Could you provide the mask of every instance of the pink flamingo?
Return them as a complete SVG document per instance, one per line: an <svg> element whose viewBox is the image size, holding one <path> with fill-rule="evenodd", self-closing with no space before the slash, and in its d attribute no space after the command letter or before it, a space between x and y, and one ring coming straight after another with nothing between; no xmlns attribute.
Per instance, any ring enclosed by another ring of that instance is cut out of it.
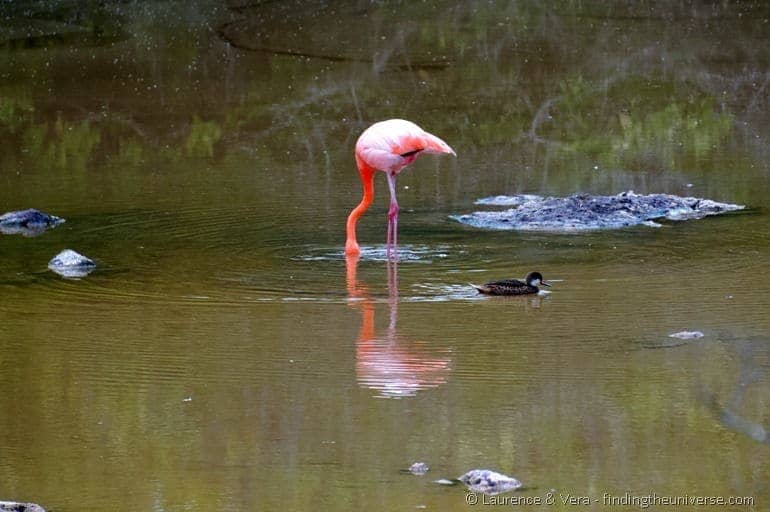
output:
<svg viewBox="0 0 770 512"><path fill-rule="evenodd" d="M345 251L347 255L356 255L361 253L356 237L356 222L369 207L373 199L375 171L379 170L386 173L390 196L390 207L388 213L388 219L386 249L389 260L391 248L397 249L397 227L399 207L396 198L396 179L399 173L422 153L451 154L457 156L452 148L439 138L423 130L414 123L399 119L393 119L373 124L361 134L356 144L355 157L363 189L363 198L357 207L353 209L348 218L346 227L347 237Z"/></svg>

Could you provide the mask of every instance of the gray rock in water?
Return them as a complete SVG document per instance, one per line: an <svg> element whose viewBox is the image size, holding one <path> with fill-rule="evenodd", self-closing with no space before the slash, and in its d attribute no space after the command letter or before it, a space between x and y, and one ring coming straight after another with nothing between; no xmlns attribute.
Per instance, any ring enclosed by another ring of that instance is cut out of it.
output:
<svg viewBox="0 0 770 512"><path fill-rule="evenodd" d="M489 470L479 469L474 469L458 477L459 481L466 485L469 490L489 495L494 495L518 489L522 487L522 483L515 478Z"/></svg>
<svg viewBox="0 0 770 512"><path fill-rule="evenodd" d="M65 249L48 262L48 268L60 275L71 278L84 277L94 270L96 266L94 261L70 249Z"/></svg>
<svg viewBox="0 0 770 512"><path fill-rule="evenodd" d="M33 503L25 503L6 501L0 501L0 512L46 512L41 506Z"/></svg>
<svg viewBox="0 0 770 512"><path fill-rule="evenodd" d="M409 472L415 475L422 475L426 474L429 470L428 464L421 462L414 462L409 468Z"/></svg>
<svg viewBox="0 0 770 512"><path fill-rule="evenodd" d="M619 228L642 224L652 226L660 226L653 221L661 219L680 220L696 219L732 211L744 209L743 205L721 203L707 199L660 194L642 195L629 191L612 196L597 196L582 194L567 197L513 196L499 196L478 200L478 204L501 205L512 205L516 207L501 211L480 211L469 214L449 216L459 222L481 228L505 230L557 231L576 231Z"/></svg>
<svg viewBox="0 0 770 512"><path fill-rule="evenodd" d="M675 333L669 334L668 337L686 340L691 339L697 339L705 336L703 332L697 331L681 331Z"/></svg>
<svg viewBox="0 0 770 512"><path fill-rule="evenodd" d="M0 216L0 233L7 234L21 234L25 236L36 236L47 230L65 222L65 219L47 214L34 209L28 209L26 210L14 211L6 213Z"/></svg>
<svg viewBox="0 0 770 512"><path fill-rule="evenodd" d="M521 195L508 196L502 195L483 198L475 201L475 204L495 206L520 206L530 201L541 201L545 198L541 196L528 194L519 194Z"/></svg>

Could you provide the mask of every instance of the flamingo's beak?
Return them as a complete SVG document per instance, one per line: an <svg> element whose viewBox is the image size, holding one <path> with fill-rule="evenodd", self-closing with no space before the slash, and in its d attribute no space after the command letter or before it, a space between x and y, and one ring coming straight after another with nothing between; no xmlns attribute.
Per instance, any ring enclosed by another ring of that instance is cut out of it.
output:
<svg viewBox="0 0 770 512"><path fill-rule="evenodd" d="M445 154L450 154L456 157L455 151L445 142L440 138L426 132L425 134L424 141L425 145L424 150L426 153Z"/></svg>

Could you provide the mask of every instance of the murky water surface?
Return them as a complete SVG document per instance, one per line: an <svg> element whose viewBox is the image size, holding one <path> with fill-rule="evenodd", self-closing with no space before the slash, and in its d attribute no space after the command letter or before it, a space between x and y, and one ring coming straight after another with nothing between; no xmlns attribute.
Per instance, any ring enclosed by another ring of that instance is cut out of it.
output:
<svg viewBox="0 0 770 512"><path fill-rule="evenodd" d="M519 496L539 497L554 488L557 503L542 510L606 509L602 495L753 497L756 511L770 507L770 402L770 44L770 10L763 2L723 3L549 2L289 3L35 1L0 5L0 212L34 207L68 220L38 237L0 235L0 499L35 501L53 510L465 510L465 491L432 483L477 468L495 469L525 482ZM458 224L450 216L474 211L480 198L498 195L614 194L631 189L639 193L671 193L749 206L739 214L646 227L573 234L487 231ZM399 179L401 262L384 262L387 188L378 176L376 202L358 227L364 253L358 262L342 258L345 217L361 196L351 151L358 134L372 122L396 116L412 120L451 143L458 158L423 157ZM537 269L553 282L550 294L523 298L480 297L467 284L520 275ZM64 279L45 268L50 258L67 247L96 260L98 268L84 279ZM432 466L424 477L400 473L416 460ZM590 497L590 505L564 505L559 494ZM696 329L706 336L686 341L667 335Z"/></svg>

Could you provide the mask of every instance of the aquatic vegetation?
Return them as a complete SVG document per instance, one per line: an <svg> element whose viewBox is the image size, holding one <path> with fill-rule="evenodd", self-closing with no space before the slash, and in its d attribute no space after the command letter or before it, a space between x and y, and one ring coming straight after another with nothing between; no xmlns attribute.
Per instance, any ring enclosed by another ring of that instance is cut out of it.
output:
<svg viewBox="0 0 770 512"><path fill-rule="evenodd" d="M119 147L118 151L113 158L115 164L120 165L138 165L143 162L144 162L147 157L147 145L141 141L134 137L119 138Z"/></svg>
<svg viewBox="0 0 770 512"><path fill-rule="evenodd" d="M190 132L184 144L185 154L189 156L202 157L212 157L214 153L214 146L222 137L222 131L218 123L211 121L204 121L195 115L190 126Z"/></svg>
<svg viewBox="0 0 770 512"><path fill-rule="evenodd" d="M710 155L733 130L734 116L719 107L714 97L694 84L674 79L627 73L610 78L608 82L591 83L582 75L564 80L560 85L560 95L554 98L548 110L551 118L537 132L538 140L556 146L559 151L576 152L594 157L604 167L623 167L642 170L654 170L680 167L680 161L693 158L700 160Z"/></svg>
<svg viewBox="0 0 770 512"><path fill-rule="evenodd" d="M30 98L22 90L20 93L10 94L8 92L0 93L0 130L6 130L12 133L16 133L22 126L26 125L31 116L34 112L34 105Z"/></svg>
<svg viewBox="0 0 770 512"><path fill-rule="evenodd" d="M101 141L101 129L89 120L68 122L60 114L53 123L44 122L26 123L18 130L25 158L38 168L77 171L84 171Z"/></svg>

